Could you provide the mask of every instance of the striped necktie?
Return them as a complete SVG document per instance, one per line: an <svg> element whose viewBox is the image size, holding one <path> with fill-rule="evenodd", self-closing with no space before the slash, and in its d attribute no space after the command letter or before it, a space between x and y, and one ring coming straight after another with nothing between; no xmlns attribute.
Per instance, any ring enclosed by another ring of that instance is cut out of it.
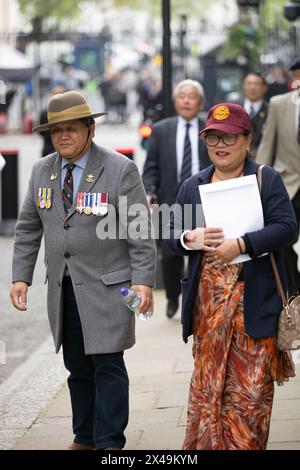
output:
<svg viewBox="0 0 300 470"><path fill-rule="evenodd" d="M251 105L250 108L249 116L251 120L255 115L255 110L253 105Z"/></svg>
<svg viewBox="0 0 300 470"><path fill-rule="evenodd" d="M184 145L183 159L181 171L181 179L180 183L182 184L185 180L191 176L191 156L192 158L191 144L189 134L189 129L192 125L190 123L186 123L186 131Z"/></svg>
<svg viewBox="0 0 300 470"><path fill-rule="evenodd" d="M63 185L62 194L63 202L66 215L67 214L71 207L73 203L73 176L72 172L76 165L72 163L66 165L66 174Z"/></svg>

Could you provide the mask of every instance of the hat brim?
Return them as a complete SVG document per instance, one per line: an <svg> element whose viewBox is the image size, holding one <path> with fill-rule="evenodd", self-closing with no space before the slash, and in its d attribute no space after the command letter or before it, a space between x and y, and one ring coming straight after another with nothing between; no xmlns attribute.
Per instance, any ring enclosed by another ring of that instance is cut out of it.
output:
<svg viewBox="0 0 300 470"><path fill-rule="evenodd" d="M245 127L240 127L227 124L216 123L208 126L203 129L199 134L201 136L205 134L208 130L217 130L225 133L234 134L239 134L245 132L250 132L252 131L244 128Z"/></svg>
<svg viewBox="0 0 300 470"><path fill-rule="evenodd" d="M80 115L73 118L68 117L68 118L54 120L50 123L46 123L42 125L37 126L33 128L33 132L43 132L49 130L54 125L66 122L78 120L85 118L95 118L103 116L108 114L108 112L101 112L103 113L83 114L81 117Z"/></svg>

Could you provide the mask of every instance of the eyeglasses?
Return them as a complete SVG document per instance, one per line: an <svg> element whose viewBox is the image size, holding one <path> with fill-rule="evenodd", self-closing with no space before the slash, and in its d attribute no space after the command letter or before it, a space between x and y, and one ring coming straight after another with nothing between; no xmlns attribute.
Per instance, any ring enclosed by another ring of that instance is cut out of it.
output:
<svg viewBox="0 0 300 470"><path fill-rule="evenodd" d="M244 136L248 135L245 133L241 133L243 134L226 134L222 135L210 134L205 135L204 138L206 145L209 146L213 147L218 145L221 139L224 145L229 146L230 146L234 145L237 141L239 135L244 135Z"/></svg>

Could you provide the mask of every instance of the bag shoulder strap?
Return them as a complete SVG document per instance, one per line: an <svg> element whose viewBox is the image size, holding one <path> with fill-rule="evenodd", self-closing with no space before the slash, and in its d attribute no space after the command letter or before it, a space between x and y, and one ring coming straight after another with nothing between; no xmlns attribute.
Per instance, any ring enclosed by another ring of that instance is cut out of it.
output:
<svg viewBox="0 0 300 470"><path fill-rule="evenodd" d="M282 303L284 307L287 305L287 299L285 294L284 291L280 277L276 263L276 261L273 253L269 254L275 279L276 284L279 296L281 297ZM265 165L260 165L257 172L257 176L258 186L260 194L261 194L262 186L262 170L264 166Z"/></svg>

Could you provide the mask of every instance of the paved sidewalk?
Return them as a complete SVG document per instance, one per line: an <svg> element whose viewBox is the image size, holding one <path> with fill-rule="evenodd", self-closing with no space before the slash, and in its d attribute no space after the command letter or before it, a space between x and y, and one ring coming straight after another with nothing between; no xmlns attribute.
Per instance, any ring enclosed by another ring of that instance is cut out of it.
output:
<svg viewBox="0 0 300 470"><path fill-rule="evenodd" d="M127 430L127 442L126 449L180 449L183 441L186 418L186 407L189 384L192 369L191 340L187 346L182 342L179 314L170 321L165 316L165 301L162 291L155 291L156 314L150 322L137 321L137 345L126 353L126 361L130 378L130 421ZM0 449L64 449L72 440L70 403L61 356L54 355L52 340L41 346L25 365L20 366L0 388ZM300 367L298 364L298 376L282 387L276 387L276 392L270 438L269 449L300 449ZM45 309L39 284L35 285L36 293L31 292L31 313L25 316L13 312L18 321L9 319L12 310L4 299L8 298L7 266L0 281L0 296L2 309L10 326L11 336L17 344L13 351L7 350L8 361L12 364L10 354L21 355L22 340L30 334L33 340L37 338L36 319ZM41 146L41 139L39 135L25 136L1 136L1 148L6 149L16 148L20 149L19 168L20 181L19 190L19 202L23 201L32 165L39 157ZM131 146L137 149L136 161L140 170L143 166L144 154L139 147L139 136L135 129L102 125L97 128L96 142L108 148L115 148L119 146ZM10 259L6 244L8 240L3 240L1 246L3 254L2 266L4 260L9 267ZM44 320L40 320L41 327L38 331L38 337L41 343L47 334ZM10 338L5 338L9 346L12 342ZM29 346L24 357L31 353ZM37 278L43 282L43 274ZM300 254L300 241L297 249Z"/></svg>
<svg viewBox="0 0 300 470"><path fill-rule="evenodd" d="M174 319L169 320L164 316L165 300L162 291L156 291L155 296L156 314L150 322L137 321L137 345L125 354L130 378L130 421L127 430L127 442L126 449L156 449L180 449L184 436L186 417L186 407L189 384L192 369L191 340L187 346L181 340L181 330L178 312ZM15 450L34 449L65 449L72 440L71 423L71 414L68 390L65 384L49 402L47 406L14 446ZM274 406L269 443L269 449L300 449L300 366L297 366L298 376L282 387L276 387Z"/></svg>

